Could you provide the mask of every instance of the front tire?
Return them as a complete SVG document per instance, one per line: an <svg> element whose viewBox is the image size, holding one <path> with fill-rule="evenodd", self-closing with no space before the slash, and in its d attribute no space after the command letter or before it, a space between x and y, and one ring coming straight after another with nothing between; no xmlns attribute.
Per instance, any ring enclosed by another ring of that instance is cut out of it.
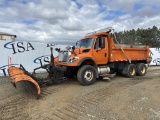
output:
<svg viewBox="0 0 160 120"><path fill-rule="evenodd" d="M95 83L96 79L96 70L93 66L89 65L85 65L83 66L78 70L77 77L78 81L83 85L88 86L86 85L90 85L94 83Z"/></svg>

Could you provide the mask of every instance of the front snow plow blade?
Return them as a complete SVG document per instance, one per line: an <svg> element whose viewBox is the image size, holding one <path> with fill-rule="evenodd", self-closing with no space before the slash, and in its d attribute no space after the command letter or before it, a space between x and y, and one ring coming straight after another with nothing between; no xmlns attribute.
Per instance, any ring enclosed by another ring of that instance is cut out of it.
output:
<svg viewBox="0 0 160 120"><path fill-rule="evenodd" d="M38 99L40 95L40 87L38 83L37 84L36 80L33 79L33 77L26 73L29 73L23 69L17 67L11 66L8 68L9 77L10 76L11 82L15 88L16 86L16 82L20 82L20 81L24 82L24 83L29 91Z"/></svg>
<svg viewBox="0 0 160 120"><path fill-rule="evenodd" d="M10 75L11 83L12 83L14 87L16 87L16 83L19 82L23 82L29 91L38 99L40 96L41 91L40 90L40 86L42 87L44 85L49 85L53 83L57 83L57 82L66 80L67 78L65 76L66 67L64 66L55 65L53 53L53 48L51 47L51 59L49 64L41 65L41 66L34 69L31 75L30 71L29 73L20 63L20 67L18 67L12 66L11 62L11 58L9 56L8 63L8 67L9 65L8 71L9 77ZM48 73L46 77L36 77L36 71L40 69L45 69L47 73Z"/></svg>

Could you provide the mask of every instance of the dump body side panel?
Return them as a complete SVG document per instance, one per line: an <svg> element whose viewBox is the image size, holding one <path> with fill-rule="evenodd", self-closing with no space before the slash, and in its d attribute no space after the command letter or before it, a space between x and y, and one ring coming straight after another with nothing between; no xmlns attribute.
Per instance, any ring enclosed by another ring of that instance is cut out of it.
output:
<svg viewBox="0 0 160 120"><path fill-rule="evenodd" d="M146 62L149 56L149 48L147 47L123 47L122 49L119 47L112 47L112 50L111 48L110 53L109 62L125 61L128 61L128 59L132 61L146 60Z"/></svg>

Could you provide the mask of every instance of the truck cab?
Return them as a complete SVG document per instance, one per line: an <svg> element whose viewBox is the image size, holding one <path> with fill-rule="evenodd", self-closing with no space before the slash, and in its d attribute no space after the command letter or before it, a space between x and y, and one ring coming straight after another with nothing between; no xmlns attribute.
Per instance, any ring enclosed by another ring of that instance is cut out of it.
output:
<svg viewBox="0 0 160 120"><path fill-rule="evenodd" d="M108 41L109 41L108 36L110 34L106 33L102 33L98 34L90 35L84 37L84 38L76 42L76 47L74 46L69 48L69 49L65 51L67 52L61 51L59 55L59 60L58 63L62 65L62 64L68 66L77 66L82 65L80 64L88 59L89 62L90 60L95 63L93 64L100 65L107 64L108 62L109 53L108 44L109 44ZM68 55L61 55L63 54L67 54L68 52ZM66 57L64 58L60 58L61 57ZM66 60L61 60L64 59Z"/></svg>

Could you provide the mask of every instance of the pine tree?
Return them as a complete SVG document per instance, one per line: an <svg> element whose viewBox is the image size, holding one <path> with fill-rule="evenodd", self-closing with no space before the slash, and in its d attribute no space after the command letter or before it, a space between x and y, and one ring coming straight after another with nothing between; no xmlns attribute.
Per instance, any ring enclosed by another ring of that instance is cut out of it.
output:
<svg viewBox="0 0 160 120"><path fill-rule="evenodd" d="M115 33L117 37L117 39L119 42L119 43L123 44L138 45L149 45L151 47L160 47L160 29L158 29L155 25L151 28L146 29L140 28L139 27L136 31L135 29L123 31L121 32Z"/></svg>

